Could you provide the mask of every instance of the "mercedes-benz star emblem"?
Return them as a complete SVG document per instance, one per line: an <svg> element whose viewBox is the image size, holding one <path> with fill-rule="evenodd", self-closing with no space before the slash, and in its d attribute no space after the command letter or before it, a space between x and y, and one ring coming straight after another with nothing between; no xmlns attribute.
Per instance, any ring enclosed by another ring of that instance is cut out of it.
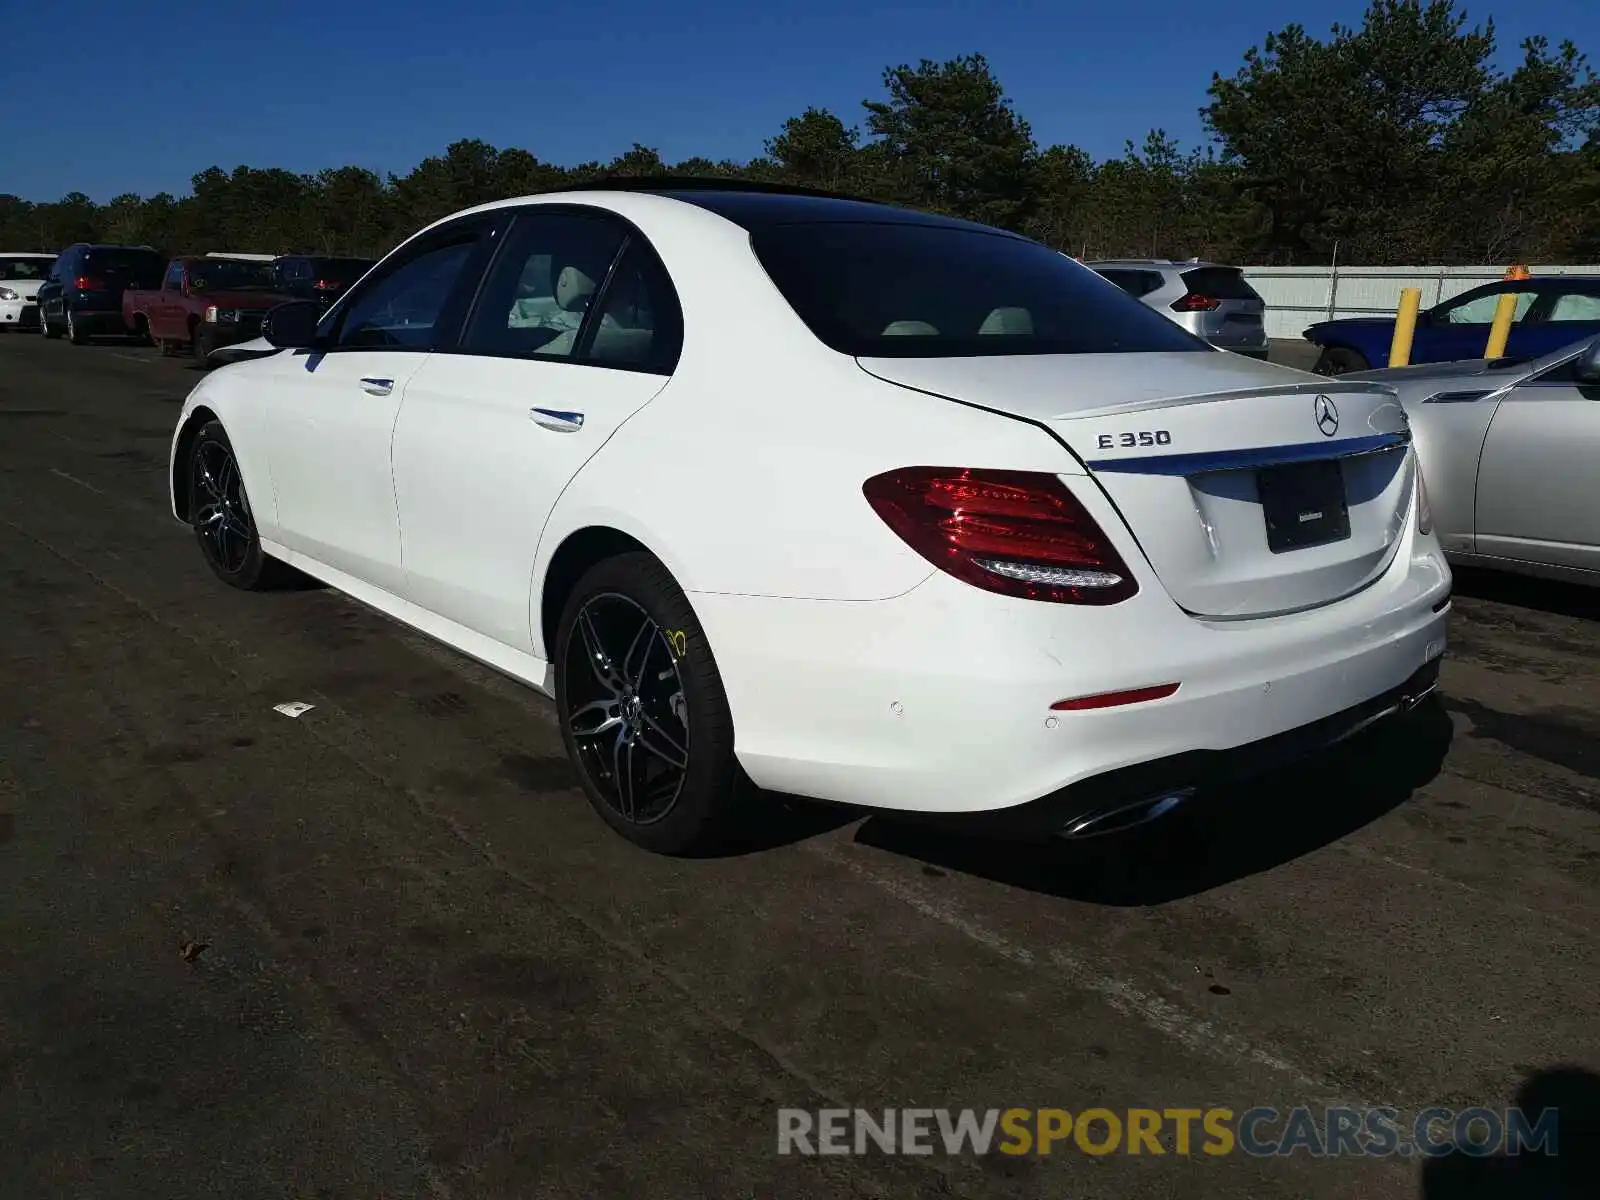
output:
<svg viewBox="0 0 1600 1200"><path fill-rule="evenodd" d="M1339 426L1339 415L1337 409L1329 397L1325 395L1318 395L1314 402L1314 418L1318 427L1324 436L1331 437L1335 435Z"/></svg>

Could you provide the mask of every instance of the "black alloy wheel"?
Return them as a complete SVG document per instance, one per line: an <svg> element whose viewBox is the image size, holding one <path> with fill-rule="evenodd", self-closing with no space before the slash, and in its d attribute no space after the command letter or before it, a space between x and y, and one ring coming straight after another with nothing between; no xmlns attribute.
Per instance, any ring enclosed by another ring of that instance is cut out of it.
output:
<svg viewBox="0 0 1600 1200"><path fill-rule="evenodd" d="M733 732L726 694L704 634L686 597L666 569L648 553L630 553L599 563L581 579L568 600L555 640L556 700L563 738L591 804L613 829L645 848L670 855L705 850L722 838L747 784L733 756Z"/></svg>
<svg viewBox="0 0 1600 1200"><path fill-rule="evenodd" d="M192 446L189 463L190 519L206 562L221 580L246 591L271 585L278 563L263 552L236 457L220 422L211 421L200 430Z"/></svg>
<svg viewBox="0 0 1600 1200"><path fill-rule="evenodd" d="M613 591L589 597L575 615L575 635L566 646L567 722L583 767L612 813L631 824L649 826L667 817L677 803L687 777L691 737L686 698L674 650L665 631L633 599Z"/></svg>

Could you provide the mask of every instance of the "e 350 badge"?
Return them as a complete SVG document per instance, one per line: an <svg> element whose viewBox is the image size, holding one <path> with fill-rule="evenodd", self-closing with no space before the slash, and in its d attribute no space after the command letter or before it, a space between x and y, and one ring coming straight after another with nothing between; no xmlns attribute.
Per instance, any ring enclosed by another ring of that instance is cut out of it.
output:
<svg viewBox="0 0 1600 1200"><path fill-rule="evenodd" d="M1124 432L1113 434L1100 434L1097 438L1097 449L1103 449L1165 446L1172 444L1172 434L1166 430Z"/></svg>

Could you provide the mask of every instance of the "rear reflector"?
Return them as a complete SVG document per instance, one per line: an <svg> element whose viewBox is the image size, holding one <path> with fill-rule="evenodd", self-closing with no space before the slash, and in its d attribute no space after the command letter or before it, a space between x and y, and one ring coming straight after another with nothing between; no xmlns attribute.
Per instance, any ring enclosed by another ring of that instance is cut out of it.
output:
<svg viewBox="0 0 1600 1200"><path fill-rule="evenodd" d="M1104 693L1058 701L1051 705L1051 709L1057 711L1076 711L1106 708L1138 703L1165 698L1174 694L1181 687L1178 682L1135 689Z"/></svg>
<svg viewBox="0 0 1600 1200"><path fill-rule="evenodd" d="M1136 581L1103 531L1056 475L1038 472L991 471L962 468L908 467L875 476L862 485L865 498L880 518L917 553L942 570L984 590L1048 602L1093 605L1113 604L1135 595Z"/></svg>
<svg viewBox="0 0 1600 1200"><path fill-rule="evenodd" d="M1221 301L1215 297L1194 293L1190 293L1173 302L1169 307L1176 312L1189 312L1212 311L1220 306Z"/></svg>

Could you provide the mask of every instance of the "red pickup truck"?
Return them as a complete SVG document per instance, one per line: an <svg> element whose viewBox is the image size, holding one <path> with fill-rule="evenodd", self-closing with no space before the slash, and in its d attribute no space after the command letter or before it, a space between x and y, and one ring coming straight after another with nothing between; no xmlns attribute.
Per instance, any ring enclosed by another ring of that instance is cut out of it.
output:
<svg viewBox="0 0 1600 1200"><path fill-rule="evenodd" d="M160 289L129 289L122 298L123 319L130 332L149 339L170 357L187 350L202 359L213 349L258 337L266 311L293 298L276 291L270 262L224 258L180 257L169 261Z"/></svg>

